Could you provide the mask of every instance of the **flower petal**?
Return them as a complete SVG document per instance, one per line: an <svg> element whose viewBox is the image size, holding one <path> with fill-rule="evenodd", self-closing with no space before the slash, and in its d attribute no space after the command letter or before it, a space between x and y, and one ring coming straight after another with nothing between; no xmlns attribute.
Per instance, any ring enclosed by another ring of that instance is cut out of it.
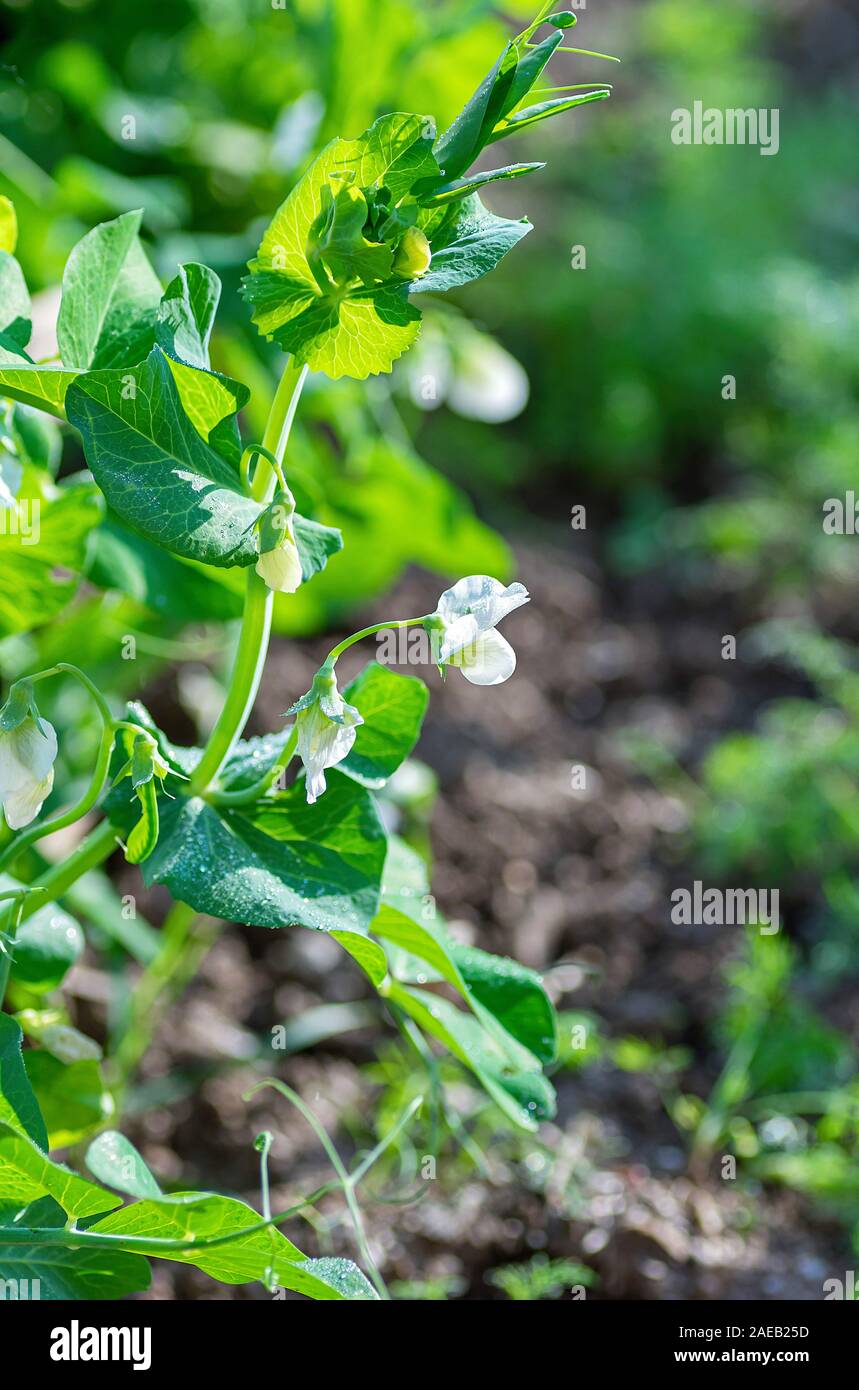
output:
<svg viewBox="0 0 859 1390"><path fill-rule="evenodd" d="M54 780L54 772L52 767L47 776L40 781L29 781L7 795L3 803L4 813L8 827L13 830L23 829L34 820L52 789Z"/></svg>
<svg viewBox="0 0 859 1390"><path fill-rule="evenodd" d="M302 582L302 570L301 561L295 544L288 539L282 544L260 556L255 566L257 575L262 578L269 588L277 592L294 593Z"/></svg>
<svg viewBox="0 0 859 1390"><path fill-rule="evenodd" d="M475 641L455 654L451 659L450 664L457 666L471 683L481 686L493 686L504 682L512 676L516 666L516 656L512 647L500 633L493 629L480 635Z"/></svg>
<svg viewBox="0 0 859 1390"><path fill-rule="evenodd" d="M53 766L57 753L57 737L53 726L47 721L41 721L41 731L30 714L12 730L0 734L0 801L3 805L9 828L20 829L36 817L53 784Z"/></svg>
<svg viewBox="0 0 859 1390"><path fill-rule="evenodd" d="M324 770L342 761L350 752L356 738L356 728L351 725L335 723L328 719L317 703L297 715L296 724L298 735L298 751L306 770L306 796L309 804L313 804L326 789Z"/></svg>
<svg viewBox="0 0 859 1390"><path fill-rule="evenodd" d="M473 575L464 578L440 596L437 611L450 626L466 615L474 618L478 631L487 631L495 626L508 614L529 601L528 591L522 584L516 583L505 587L497 580L488 576Z"/></svg>

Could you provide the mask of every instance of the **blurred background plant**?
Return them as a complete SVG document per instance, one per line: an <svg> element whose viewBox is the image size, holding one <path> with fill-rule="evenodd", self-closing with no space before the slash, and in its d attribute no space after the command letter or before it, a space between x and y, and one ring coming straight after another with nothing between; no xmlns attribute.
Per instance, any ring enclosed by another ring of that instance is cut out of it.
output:
<svg viewBox="0 0 859 1390"><path fill-rule="evenodd" d="M558 731L534 752L534 806L590 733L615 821L597 873L633 874L622 806L656 789L660 820L641 851L649 875L672 887L683 875L779 887L786 935L697 941L705 979L688 943L666 939L667 893L617 908L614 929L643 939L625 984L680 997L630 1020L599 944L558 899L585 893L589 874L573 815L589 847L597 812L563 803L550 896L536 865L521 855L474 898L507 947L505 911L530 919L531 961L544 968L566 1013L560 1115L536 1144L511 1135L455 1065L415 1055L408 1034L360 1073L376 1099L371 1118L358 1100L338 1116L358 1147L389 1132L406 1104L429 1085L430 1105L387 1158L416 1180L422 1153L436 1154L451 1219L389 1216L419 1252L397 1289L401 1297L551 1297L600 1268L594 1296L630 1294L618 1267L641 1240L644 1297L667 1287L663 1266L688 1263L732 1277L737 1232L751 1251L763 1232L786 1261L810 1260L805 1284L771 1296L816 1296L828 1259L848 1259L859 1216L856 1044L859 819L854 535L825 532L823 505L855 488L859 438L859 196L854 145L859 22L848 0L590 0L572 42L624 56L620 69L590 57L558 56L555 82L614 80L613 101L540 129L549 167L528 188L536 232L517 249L511 271L472 286L467 305L430 309L420 347L393 376L362 386L314 381L295 441L296 483L317 516L344 529L344 556L277 613L279 631L311 639L368 608L415 565L445 580L468 571L513 575L505 533L540 579L537 552L554 549L559 564L546 580L546 616L522 659L523 745L551 703ZM162 280L183 260L206 260L225 282L212 360L252 387L247 428L256 431L275 367L235 291L272 209L321 143L400 106L451 119L532 4L417 0L170 0L139 7L71 0L52 7L49 36L36 0L3 0L14 29L0 68L0 192L14 199L22 232L17 252L37 300L41 353L51 356L58 281L68 251L93 221L139 206ZM104 547L119 544L104 526L88 543L88 582L69 609L48 601L36 639L18 638L15 602L0 595L3 675L50 664L71 641L92 676L167 706L166 724L204 732L227 653L213 620L235 617L240 601L230 581L203 589L148 553L126 554L122 589L103 590ZM670 112L698 100L715 107L778 108L780 152L673 145ZM418 849L433 843L455 907L463 878L451 828L432 831L433 774L413 763L389 789L389 813ZM67 474L80 465L71 436L20 405L0 415L0 480L34 464ZM144 920L118 925L106 881L92 879L85 906L115 967L110 1026L120 1028L129 1003L115 937L145 966L153 944ZM289 1051L335 1058L364 1015L322 1013ZM490 1207L479 1260L489 1281L470 1284L448 1254L482 1201ZM718 1219L701 1215L704 1187L726 1153L737 1157L742 1185ZM481 776L502 758L489 725L465 714L458 736ZM804 1245L779 1244L796 1208L762 1218L760 1200L780 1184L803 1198ZM67 774L85 779L93 751L87 734L61 741ZM75 724L79 691L64 688L46 712L62 728ZM469 786L446 761L443 722L434 743L446 796ZM510 845L463 813L493 867ZM489 201L512 216L521 208L517 185L498 186ZM513 1184L539 1201L511 1214L498 1194ZM145 1083L136 1102L184 1094L177 1075L169 1086ZM718 658L721 634L741 634L736 666ZM587 506L587 531L569 534L570 507ZM422 1259L428 1242L447 1251L433 1273ZM676 1138L693 1163L680 1188ZM590 638L562 620L583 611ZM199 658L178 682L171 662ZM675 1186L654 1188L661 1164Z"/></svg>

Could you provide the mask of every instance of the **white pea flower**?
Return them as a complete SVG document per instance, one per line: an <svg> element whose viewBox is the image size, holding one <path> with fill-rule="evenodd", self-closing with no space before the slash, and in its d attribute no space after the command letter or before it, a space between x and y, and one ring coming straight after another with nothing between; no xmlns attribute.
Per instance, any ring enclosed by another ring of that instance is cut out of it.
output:
<svg viewBox="0 0 859 1390"><path fill-rule="evenodd" d="M285 593L295 593L302 581L302 566L294 535L293 518L295 507L293 498L281 492L257 523L257 532L260 555L255 567L257 573L272 590Z"/></svg>
<svg viewBox="0 0 859 1390"><path fill-rule="evenodd" d="M295 593L302 581L302 566L295 542L286 536L278 547L261 555L256 565L256 572L272 590L285 593Z"/></svg>
<svg viewBox="0 0 859 1390"><path fill-rule="evenodd" d="M294 715L297 734L297 750L306 770L305 788L308 804L313 804L326 790L325 770L341 762L350 752L355 740L357 727L364 722L358 710L344 701L337 688L336 676L332 670L324 667L317 673L310 691L286 712L287 716Z"/></svg>
<svg viewBox="0 0 859 1390"><path fill-rule="evenodd" d="M487 576L468 576L441 595L434 618L427 625L439 633L439 664L457 666L471 683L482 686L496 685L508 680L515 670L516 656L511 646L496 629L497 624L508 614L529 601L528 590L520 582L504 587L498 580Z"/></svg>
<svg viewBox="0 0 859 1390"><path fill-rule="evenodd" d="M35 819L53 787L54 775L53 765L58 751L56 732L50 723L36 718L29 712L11 728L0 725L0 797L7 824L12 831L22 829Z"/></svg>

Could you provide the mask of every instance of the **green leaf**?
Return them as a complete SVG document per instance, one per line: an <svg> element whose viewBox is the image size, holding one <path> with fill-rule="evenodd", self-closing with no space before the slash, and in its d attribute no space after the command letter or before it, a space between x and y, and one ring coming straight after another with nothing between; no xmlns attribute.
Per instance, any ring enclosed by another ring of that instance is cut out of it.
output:
<svg viewBox="0 0 859 1390"><path fill-rule="evenodd" d="M112 1101L106 1089L98 1060L87 1059L66 1064L48 1051L29 1048L24 1057L26 1070L40 1106L48 1131L49 1149L62 1148L88 1137L101 1127L112 1112Z"/></svg>
<svg viewBox="0 0 859 1390"><path fill-rule="evenodd" d="M325 568L328 558L344 549L341 530L295 514L293 518L293 527L295 540L301 562L303 581L308 581Z"/></svg>
<svg viewBox="0 0 859 1390"><path fill-rule="evenodd" d="M507 118L491 135L488 144L506 138L545 120L578 106L606 99L610 96L610 91L604 88L572 96L551 99L519 111Z"/></svg>
<svg viewBox="0 0 859 1390"><path fill-rule="evenodd" d="M421 680L393 672L371 661L343 692L346 701L356 706L365 721L358 729L352 750L340 767L371 789L381 787L409 755L417 742L429 699L427 687Z"/></svg>
<svg viewBox="0 0 859 1390"><path fill-rule="evenodd" d="M358 147L354 159L347 166L359 188L382 186L390 191L392 205L398 203L422 180L439 175L439 167L432 147L436 136L435 124L430 117L408 113L396 112L382 116L355 142L348 142Z"/></svg>
<svg viewBox="0 0 859 1390"><path fill-rule="evenodd" d="M14 206L10 199L4 195L0 195L0 251L13 254L16 248L17 240L17 220Z"/></svg>
<svg viewBox="0 0 859 1390"><path fill-rule="evenodd" d="M462 203L451 209L447 219L432 236L433 258L429 271L410 285L410 293L445 292L491 272L500 261L533 228L528 219L514 220L499 217L484 207L478 194L472 194Z"/></svg>
<svg viewBox="0 0 859 1390"><path fill-rule="evenodd" d="M143 863L153 852L159 839L159 819L157 793L154 784L150 781L135 790L140 804L140 817L128 835L126 845L126 861L136 865Z"/></svg>
<svg viewBox="0 0 859 1390"><path fill-rule="evenodd" d="M498 107L512 80L512 63L517 50L509 43L451 126L437 141L434 152L438 164L448 180L458 178L468 169L482 148L482 132L494 123L493 111Z"/></svg>
<svg viewBox="0 0 859 1390"><path fill-rule="evenodd" d="M217 570L184 560L125 527L115 515L109 512L92 537L87 576L90 582L102 588L118 590L160 614L182 623L231 620L241 616L244 582L240 572Z"/></svg>
<svg viewBox="0 0 859 1390"><path fill-rule="evenodd" d="M413 344L419 332L420 316L407 302L406 286L378 291L356 290L342 300L300 287L287 286L277 272L260 269L246 283L246 296L255 306L254 320L262 333L315 371L325 373L334 380L346 376L363 380L372 375L390 371L394 362Z"/></svg>
<svg viewBox="0 0 859 1390"><path fill-rule="evenodd" d="M246 807L223 807L183 793L183 782L166 787L175 798L159 797L161 833L157 849L142 867L146 884L164 883L177 898L208 915L265 927L299 925L331 933L345 945L353 932L364 936L377 908L387 839L371 795L349 777L334 770L325 796L314 806L306 805L303 782ZM264 747L240 744L221 776L224 787L234 789L255 768L251 781L262 775L277 755L279 744L267 740ZM104 807L114 824L127 834L137 815L121 785L109 795ZM177 770L189 774L200 757L199 750L177 750L160 735L161 752ZM145 710L133 704L128 716L150 727Z"/></svg>
<svg viewBox="0 0 859 1390"><path fill-rule="evenodd" d="M84 935L78 922L54 903L43 902L36 912L21 924L17 931L13 951L12 978L35 992L42 993L55 988L84 950ZM0 874L0 893L20 886L15 879L6 874Z"/></svg>
<svg viewBox="0 0 859 1390"><path fill-rule="evenodd" d="M17 260L6 251L0 250L0 343L13 353L24 351L29 341L32 329L30 299L23 274Z"/></svg>
<svg viewBox="0 0 859 1390"><path fill-rule="evenodd" d="M16 456L21 462L46 471L53 477L58 471L62 450L62 439L59 427L42 412L19 403L9 407L11 414L10 420L12 436L14 440Z"/></svg>
<svg viewBox="0 0 859 1390"><path fill-rule="evenodd" d="M555 1109L553 1088L543 1075L535 1058L511 1039L507 1042L503 1031L490 1033L476 1017L460 1010L447 1000L420 990L393 983L389 987L389 999L407 1012L423 1030L440 1041L477 1076L483 1087L509 1118L521 1128L534 1132L540 1119L552 1117Z"/></svg>
<svg viewBox="0 0 859 1390"><path fill-rule="evenodd" d="M521 41L516 43L517 61L513 76L496 117L496 121L507 116L525 97L545 69L549 61L564 38L562 30L557 30L532 48L526 48Z"/></svg>
<svg viewBox="0 0 859 1390"><path fill-rule="evenodd" d="M65 268L57 330L58 345L64 366L82 369L132 366L145 358L153 343L157 310L161 300L161 286L146 257L138 237L143 210L135 210L94 228L73 248Z"/></svg>
<svg viewBox="0 0 859 1390"><path fill-rule="evenodd" d="M134 1145L118 1131L105 1131L90 1144L86 1156L86 1165L98 1181L121 1192L140 1199L159 1198L162 1194L159 1185Z"/></svg>
<svg viewBox="0 0 859 1390"><path fill-rule="evenodd" d="M18 1023L6 1014L0 1013L0 1124L25 1135L44 1151L48 1148L47 1130L24 1066L22 1054L22 1031ZM0 1199L6 1200L0 1188Z"/></svg>
<svg viewBox="0 0 859 1390"><path fill-rule="evenodd" d="M451 182L442 184L433 190L432 196L422 200L423 206L433 208L456 200L473 192L490 183L517 178L545 168L545 163L533 162L506 166L493 170L472 174Z"/></svg>
<svg viewBox="0 0 859 1390"><path fill-rule="evenodd" d="M247 565L257 559L252 527L261 511L259 504L244 494L235 464L203 440L184 410L168 359L157 346L146 361L129 373L118 371L91 372L78 379L67 392L67 416L81 433L89 466L112 508L125 523L176 554L218 566ZM210 380L209 374L196 374Z"/></svg>
<svg viewBox="0 0 859 1390"><path fill-rule="evenodd" d="M57 1016L56 1011L28 1009L19 1011L17 1018L25 1032L38 1043L40 1047L65 1064L69 1064L83 1060L101 1060L103 1053L99 1044L72 1026L54 1021Z"/></svg>
<svg viewBox="0 0 859 1390"><path fill-rule="evenodd" d="M451 955L472 997L496 1018L505 1030L544 1064L554 1061L557 1054L557 1022L555 1012L538 974L513 960L454 943L451 947Z"/></svg>
<svg viewBox="0 0 859 1390"><path fill-rule="evenodd" d="M0 395L49 412L60 419L64 418L64 400L67 389L77 376L77 372L57 366L40 366L32 364L27 357L4 348L0 341Z"/></svg>
<svg viewBox="0 0 859 1390"><path fill-rule="evenodd" d="M250 394L247 387L219 373L191 366L168 355L167 362L176 385L183 410L201 438L225 458L237 469L241 458L242 447L236 414L246 406Z"/></svg>
<svg viewBox="0 0 859 1390"><path fill-rule="evenodd" d="M165 352L186 414L202 438L237 465L243 451L235 416L248 402L249 392L246 386L210 369L209 342L221 293L221 283L217 275L205 265L190 263L180 267L179 274L168 287L159 306L154 340Z"/></svg>
<svg viewBox="0 0 859 1390"><path fill-rule="evenodd" d="M0 572L4 576L0 592L0 635L26 631L47 622L61 611L76 591L86 562L86 548L89 535L101 516L102 503L95 489L82 485L72 485L61 490L53 500L41 502L37 514L24 503L18 508L15 524L0 532Z"/></svg>
<svg viewBox="0 0 859 1390"><path fill-rule="evenodd" d="M345 177L360 190L382 185L390 190L392 204L404 197L416 181L438 171L431 154L431 126L420 116L396 113L381 118L357 140L336 139L322 151L276 214L265 235L242 288L259 330L315 370L336 378L346 375L359 379L391 369L392 363L416 340L420 316L408 303L405 286L371 289L333 285L323 290L308 257L308 245L318 218Z"/></svg>
<svg viewBox="0 0 859 1390"><path fill-rule="evenodd" d="M202 264L190 263L179 267L179 273L165 290L157 313L155 340L169 355L190 366L205 370L210 369L209 342L221 294L221 281L214 271Z"/></svg>
<svg viewBox="0 0 859 1390"><path fill-rule="evenodd" d="M363 234L369 211L367 201L363 193L353 186L344 185L332 196L330 189L326 189L330 203L320 216L324 224L317 235L312 234L311 242L315 241L318 254L336 280L346 281L359 278L367 285L390 278L394 253L391 247L368 240Z"/></svg>
<svg viewBox="0 0 859 1390"><path fill-rule="evenodd" d="M119 1203L119 1199L106 1190L81 1178L62 1165L51 1160L28 1138L3 1123L0 1127L0 1190L4 1201L14 1201L23 1206L44 1196L53 1197L69 1216L78 1219L113 1210Z"/></svg>
<svg viewBox="0 0 859 1390"><path fill-rule="evenodd" d="M165 1252L158 1257L196 1266L221 1283L240 1284L263 1280L318 1300L377 1297L368 1283L350 1261L308 1260L279 1230L268 1228L238 1237L231 1242L212 1247ZM187 1193L156 1201L147 1199L112 1213L89 1228L90 1232L129 1237L140 1236L176 1239L193 1236L197 1241L219 1237L250 1228L261 1221L257 1213L243 1202L212 1194Z"/></svg>
<svg viewBox="0 0 859 1390"><path fill-rule="evenodd" d="M140 1255L112 1250L64 1247L60 1245L3 1245L0 1229L0 1280L30 1280L30 1290L38 1280L40 1300L68 1301L120 1299L147 1289L151 1281L151 1271L148 1261ZM39 1237L35 1229L33 1235L34 1243ZM19 1231L23 1229L20 1223L15 1227Z"/></svg>

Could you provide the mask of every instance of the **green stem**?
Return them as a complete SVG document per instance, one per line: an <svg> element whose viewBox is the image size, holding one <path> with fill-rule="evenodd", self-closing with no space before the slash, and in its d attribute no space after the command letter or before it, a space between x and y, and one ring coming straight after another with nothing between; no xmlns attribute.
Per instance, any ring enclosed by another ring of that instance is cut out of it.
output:
<svg viewBox="0 0 859 1390"><path fill-rule="evenodd" d="M43 888L48 901L56 901L83 875L106 860L118 845L115 829L108 821L104 821L82 841L60 864L53 866L35 880L30 887ZM2 920L8 913L15 928L45 904L45 897L40 894L31 894L21 905L20 910L16 913L14 905L0 916L0 931L6 927L6 922ZM0 959L0 1008L5 995L11 963L10 954L4 954ZM14 931L8 933L14 940Z"/></svg>
<svg viewBox="0 0 859 1390"><path fill-rule="evenodd" d="M371 1279L380 1297L387 1301L390 1296L370 1251L362 1216L355 1194L355 1180L346 1170L337 1150L324 1127L313 1112L303 1101L301 1097L286 1084L273 1078L269 1078L254 1086L242 1097L247 1102L261 1090L270 1087L279 1092L296 1107L316 1134L334 1169L345 1198L355 1233L357 1242Z"/></svg>
<svg viewBox="0 0 859 1390"><path fill-rule="evenodd" d="M331 650L324 665L333 665L339 657L345 651L365 638L387 629L398 629L425 623L432 615L423 615L425 616L404 620L394 620L381 622L361 630L345 639Z"/></svg>
<svg viewBox="0 0 859 1390"><path fill-rule="evenodd" d="M271 628L273 593L251 567L248 572L241 634L229 687L223 708L203 754L191 778L190 791L192 795L202 794L217 777L242 734L256 698L266 658ZM282 463L307 370L290 358L284 371L270 411L262 447ZM276 481L275 470L264 454L260 454L253 481L253 496L261 503L269 501Z"/></svg>
<svg viewBox="0 0 859 1390"><path fill-rule="evenodd" d="M22 678L21 684L33 684L60 674L70 674L83 685L90 695L97 707L103 723L108 725L112 720L112 715L106 700L90 678L78 667L69 663L61 662L34 675Z"/></svg>
<svg viewBox="0 0 859 1390"><path fill-rule="evenodd" d="M77 1248L118 1248L156 1256L161 1253L209 1249L226 1246L272 1228L297 1215L332 1190L333 1185L326 1185L286 1210L248 1226L221 1235L198 1238L191 1236L181 1239L71 1230L67 1228L2 1229L2 1241L3 1245L62 1246Z"/></svg>
<svg viewBox="0 0 859 1390"><path fill-rule="evenodd" d="M272 787L281 771L286 768L294 756L298 740L297 731L294 726L292 732L277 760L263 776L248 787L231 792L227 791L214 790L206 797L214 804L225 807L246 805L257 801Z"/></svg>
<svg viewBox="0 0 859 1390"><path fill-rule="evenodd" d="M267 653L271 627L273 593L252 568L248 570L241 632L229 687L223 707L204 752L191 777L190 795L198 795L205 791L218 775L239 739L254 705Z"/></svg>

